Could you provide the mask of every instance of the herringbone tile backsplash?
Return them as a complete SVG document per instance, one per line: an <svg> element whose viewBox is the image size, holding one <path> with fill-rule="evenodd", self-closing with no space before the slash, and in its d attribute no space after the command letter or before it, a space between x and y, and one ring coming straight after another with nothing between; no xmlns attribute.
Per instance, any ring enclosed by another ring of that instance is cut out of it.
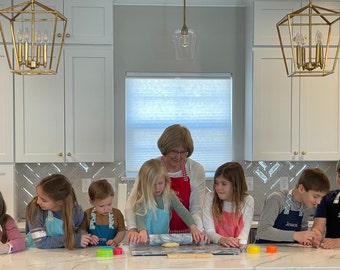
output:
<svg viewBox="0 0 340 270"><path fill-rule="evenodd" d="M60 173L66 175L72 183L76 192L78 200L84 209L90 207L87 193L82 191L82 178L100 179L105 178L115 179L114 186L116 191L119 183L126 183L128 194L133 185L133 179L125 178L125 166L124 162L114 162L112 163L38 163L16 164L16 181L18 189L18 200L17 204L19 217L24 217L26 205L36 193L35 188L39 181L43 178L54 173ZM290 189L295 186L299 176L304 169L310 167L318 167L325 171L331 182L332 189L337 188L335 180L336 173L335 169L336 161L332 162L275 162L256 162L240 161L245 171L248 183L249 193L255 198L255 218L259 215L266 195L274 191L286 187L286 183ZM212 190L213 182L211 178L207 178L207 190ZM117 207L118 198L115 195L114 202L114 206Z"/></svg>

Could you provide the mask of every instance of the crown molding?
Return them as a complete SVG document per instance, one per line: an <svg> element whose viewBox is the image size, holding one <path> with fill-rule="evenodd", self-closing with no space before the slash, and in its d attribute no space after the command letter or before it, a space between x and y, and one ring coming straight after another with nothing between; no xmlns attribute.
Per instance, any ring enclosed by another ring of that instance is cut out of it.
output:
<svg viewBox="0 0 340 270"><path fill-rule="evenodd" d="M187 6L208 7L244 7L248 4L254 1L252 0L187 0L186 4ZM113 0L114 5L117 6L183 6L183 0Z"/></svg>

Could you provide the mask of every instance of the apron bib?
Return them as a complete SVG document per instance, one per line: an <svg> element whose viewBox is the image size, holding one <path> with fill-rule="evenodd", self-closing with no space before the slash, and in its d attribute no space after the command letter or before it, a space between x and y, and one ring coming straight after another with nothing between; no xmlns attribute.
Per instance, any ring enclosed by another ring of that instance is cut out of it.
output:
<svg viewBox="0 0 340 270"><path fill-rule="evenodd" d="M169 232L170 213L168 210L167 212L163 209L156 208L156 209L155 213L152 209L148 209L145 219L145 222L147 230L149 234L168 234Z"/></svg>
<svg viewBox="0 0 340 270"><path fill-rule="evenodd" d="M114 225L114 216L112 210L109 214L108 217L109 223L104 225L96 225L96 211L94 208L91 213L91 218L89 228L89 232L90 234L98 236L99 240L99 241L98 245L103 246L107 246L106 242L111 239L115 237L117 233L117 229Z"/></svg>
<svg viewBox="0 0 340 270"><path fill-rule="evenodd" d="M302 220L303 216L302 205L300 209L301 210L295 211L291 210L290 207L292 199L292 191L290 190L287 196L287 198L285 202L285 206L284 210L280 213L275 221L273 227L280 230L295 231L300 231L301 229ZM255 243L272 243L279 242L277 241L273 241L267 240L258 239ZM286 242L284 241L279 241L280 242Z"/></svg>
<svg viewBox="0 0 340 270"><path fill-rule="evenodd" d="M214 222L216 233L217 233L225 237L232 237L237 238L242 230L244 226L242 215L238 218L236 216L234 212L224 212L223 210L220 223L216 218L214 218Z"/></svg>
<svg viewBox="0 0 340 270"><path fill-rule="evenodd" d="M182 177L170 177L171 181L171 189L174 190L177 196L185 207L189 210L190 196L191 193L190 180L186 173L185 164L183 164L182 169ZM172 210L172 214L170 222L170 233L190 233L190 229L188 227L178 215L175 210Z"/></svg>

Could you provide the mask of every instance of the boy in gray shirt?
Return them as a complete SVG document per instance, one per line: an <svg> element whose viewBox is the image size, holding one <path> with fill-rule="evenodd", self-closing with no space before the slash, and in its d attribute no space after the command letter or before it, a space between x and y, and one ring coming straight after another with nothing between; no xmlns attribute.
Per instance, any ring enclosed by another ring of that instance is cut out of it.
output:
<svg viewBox="0 0 340 270"><path fill-rule="evenodd" d="M259 221L257 230L256 243L295 242L305 245L311 245L313 240L316 236L315 232L308 230L308 220L310 216L312 208L316 207L320 203L322 198L330 190L330 183L328 177L321 169L317 168L312 169L308 168L302 172L296 187L294 189L282 191L278 191L271 194L266 198Z"/></svg>

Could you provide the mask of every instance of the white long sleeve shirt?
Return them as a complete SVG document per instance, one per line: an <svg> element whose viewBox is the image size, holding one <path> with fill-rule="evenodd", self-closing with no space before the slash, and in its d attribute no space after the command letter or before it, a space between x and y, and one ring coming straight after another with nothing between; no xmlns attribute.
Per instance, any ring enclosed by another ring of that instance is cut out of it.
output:
<svg viewBox="0 0 340 270"><path fill-rule="evenodd" d="M211 239L211 242L218 243L218 240L223 236L217 233L215 228L214 219L212 211L212 204L214 192L210 192L205 195L203 209L203 222L205 231ZM250 231L254 213L254 199L250 194L245 197L244 203L242 204L241 213L243 220L244 226L240 233L238 237L240 239L244 239L248 240L248 236ZM223 212L233 212L233 203L229 202L224 202L223 207Z"/></svg>

